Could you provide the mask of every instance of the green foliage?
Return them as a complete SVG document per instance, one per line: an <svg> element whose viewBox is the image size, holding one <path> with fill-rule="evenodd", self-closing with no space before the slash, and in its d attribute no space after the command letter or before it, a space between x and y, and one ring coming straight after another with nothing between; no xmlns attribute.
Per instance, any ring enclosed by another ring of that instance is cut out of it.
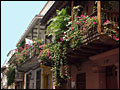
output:
<svg viewBox="0 0 120 90"><path fill-rule="evenodd" d="M11 67L8 67L8 69L6 73L7 79L7 86L11 85L14 81L15 77L15 68Z"/></svg>
<svg viewBox="0 0 120 90"><path fill-rule="evenodd" d="M114 24L116 23L108 20L107 19L105 23L104 21L103 27L104 25L104 32L103 30L102 34L106 34L112 38L117 41L119 41L119 26L116 24Z"/></svg>
<svg viewBox="0 0 120 90"><path fill-rule="evenodd" d="M48 36L51 35L55 36L55 41L59 41L60 39L60 35L64 33L63 32L67 29L66 26L68 22L68 20L69 22L71 17L72 16L68 15L67 11L67 7L66 9L62 9L61 11L57 10L56 13L56 17L53 18L48 21L49 27L48 25L46 33Z"/></svg>
<svg viewBox="0 0 120 90"><path fill-rule="evenodd" d="M25 48L25 52L28 53L29 50L32 50L33 56L37 56L38 60L38 62L45 65L52 66L52 70L54 74L55 78L55 85L59 86L63 80L69 77L68 73L68 69L66 65L68 64L67 61L67 54L69 49L73 49L78 47L81 45L82 45L84 39L86 38L85 33L91 33L94 26L95 27L97 24L97 18L96 16L90 17L86 15L77 16L80 9L78 8L82 8L81 6L77 6L73 8L74 12L74 22L70 21L70 17L67 13L66 9L62 9L61 11L57 10L57 14L56 17L52 18L48 23L50 23L47 29L47 35L54 35L55 39L54 41L46 45L43 40L35 40L31 48L31 46L23 47ZM107 33L108 35L112 34L114 39L117 40L118 40L119 35L118 31L119 27L117 25L113 25L117 28L112 28L108 25L113 23L107 22L103 24L104 28L104 33L102 34L106 34ZM22 51L22 49L19 45L17 52L17 53L22 56L17 57L18 61L22 63L27 59L23 53L24 53L24 48ZM65 69L65 73L63 74L62 68L64 67ZM24 61L19 61L22 60ZM116 31L117 29L117 33ZM25 57L22 57L23 56Z"/></svg>

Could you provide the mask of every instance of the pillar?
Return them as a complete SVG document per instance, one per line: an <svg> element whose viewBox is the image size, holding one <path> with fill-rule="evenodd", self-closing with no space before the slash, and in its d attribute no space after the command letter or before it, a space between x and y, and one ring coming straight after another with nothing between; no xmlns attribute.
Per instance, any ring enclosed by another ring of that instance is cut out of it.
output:
<svg viewBox="0 0 120 90"><path fill-rule="evenodd" d="M101 1L97 1L97 12L98 24L97 28L99 35L101 32Z"/></svg>

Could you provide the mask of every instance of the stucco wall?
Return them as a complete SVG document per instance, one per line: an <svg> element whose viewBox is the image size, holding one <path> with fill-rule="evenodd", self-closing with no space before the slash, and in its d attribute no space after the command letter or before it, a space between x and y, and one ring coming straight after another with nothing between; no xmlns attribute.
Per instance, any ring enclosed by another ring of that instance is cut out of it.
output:
<svg viewBox="0 0 120 90"><path fill-rule="evenodd" d="M99 74L98 73L94 73L93 71L93 67L96 65L94 64L90 61L88 61L86 62L81 65L81 69L80 73L84 72L85 74L86 72L86 89L99 89Z"/></svg>

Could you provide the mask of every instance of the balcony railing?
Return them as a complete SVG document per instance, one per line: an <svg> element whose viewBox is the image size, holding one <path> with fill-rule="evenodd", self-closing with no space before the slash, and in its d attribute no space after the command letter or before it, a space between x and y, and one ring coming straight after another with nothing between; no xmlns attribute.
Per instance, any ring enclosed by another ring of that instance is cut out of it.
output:
<svg viewBox="0 0 120 90"><path fill-rule="evenodd" d="M103 23L107 20L115 22L115 24L119 24L119 13L117 12L112 11L108 10L101 10L101 20L102 26L101 31L103 31ZM91 31L83 34L87 37L84 38L84 40L83 44L87 42L88 43L95 39L97 39L97 36L99 36L99 33L97 31L97 23L96 26L92 28L91 27L89 31ZM90 17L95 16L97 16L97 11L93 12L90 16L89 14Z"/></svg>
<svg viewBox="0 0 120 90"><path fill-rule="evenodd" d="M116 12L108 10L102 10L102 19L104 23L106 20L114 21L116 24L119 24L119 12Z"/></svg>
<svg viewBox="0 0 120 90"><path fill-rule="evenodd" d="M16 72L15 75L15 81L23 81L24 77L24 73L22 72Z"/></svg>

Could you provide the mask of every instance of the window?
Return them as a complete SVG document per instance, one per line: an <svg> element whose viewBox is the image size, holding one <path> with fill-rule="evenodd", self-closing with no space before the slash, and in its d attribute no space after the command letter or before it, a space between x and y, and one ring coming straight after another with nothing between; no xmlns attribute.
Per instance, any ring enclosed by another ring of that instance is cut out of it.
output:
<svg viewBox="0 0 120 90"><path fill-rule="evenodd" d="M36 89L41 89L41 70L38 70L36 73Z"/></svg>
<svg viewBox="0 0 120 90"><path fill-rule="evenodd" d="M46 84L48 90L49 88L49 75L47 75L46 78L46 83L47 85Z"/></svg>
<svg viewBox="0 0 120 90"><path fill-rule="evenodd" d="M30 80L29 75L28 73L26 76L26 89L29 89Z"/></svg>

